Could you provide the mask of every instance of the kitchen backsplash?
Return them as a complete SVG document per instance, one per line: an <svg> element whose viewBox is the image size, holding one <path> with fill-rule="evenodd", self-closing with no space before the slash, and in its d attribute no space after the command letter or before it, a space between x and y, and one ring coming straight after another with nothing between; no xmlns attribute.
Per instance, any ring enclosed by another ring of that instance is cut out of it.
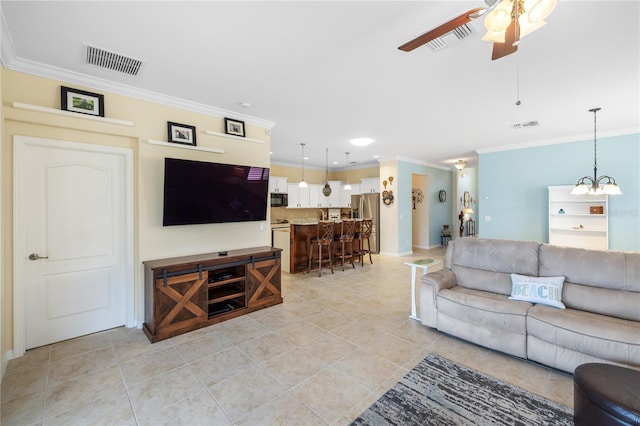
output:
<svg viewBox="0 0 640 426"><path fill-rule="evenodd" d="M271 207L271 222L286 220L290 222L294 220L316 220L321 218L321 211L325 211L325 216L328 212L328 208L295 208L275 207ZM350 209L344 208L340 210L342 215L347 215L350 213Z"/></svg>

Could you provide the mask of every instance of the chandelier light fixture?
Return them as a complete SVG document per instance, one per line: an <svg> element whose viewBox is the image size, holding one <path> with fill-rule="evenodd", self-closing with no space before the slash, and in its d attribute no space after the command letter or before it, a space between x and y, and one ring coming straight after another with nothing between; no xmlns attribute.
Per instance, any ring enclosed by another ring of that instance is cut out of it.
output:
<svg viewBox="0 0 640 426"><path fill-rule="evenodd" d="M544 20L552 13L556 6L558 0L502 0L489 12L487 12L484 20L484 24L487 32L482 39L486 41L498 43L505 43L505 38L506 32L512 21L517 19L517 23L519 27L519 39L538 29L546 24Z"/></svg>
<svg viewBox="0 0 640 426"><path fill-rule="evenodd" d="M466 162L462 160L457 160L454 164L455 168L459 171L462 171L466 166Z"/></svg>
<svg viewBox="0 0 640 426"><path fill-rule="evenodd" d="M301 171L302 169L302 178L298 185L299 188L307 188L308 186L304 179L304 148L306 144L304 143L300 143L300 144L302 148Z"/></svg>
<svg viewBox="0 0 640 426"><path fill-rule="evenodd" d="M350 184L348 182L348 172L349 160L348 155L349 157L349 152L345 152L346 156L346 162L347 166L346 173L345 182L346 180L346 184L343 189L349 191L353 189L352 188Z"/></svg>
<svg viewBox="0 0 640 426"><path fill-rule="evenodd" d="M596 120L597 112L602 108L593 108L588 111L593 112L594 116L594 168L593 177L587 176L580 178L571 193L574 195L580 195L587 194L596 195L600 194L617 195L622 194L620 187L616 183L615 179L612 177L604 175L597 178L597 149L596 126ZM584 181L588 181L592 184L590 186ZM602 184L600 183L606 179L606 183Z"/></svg>

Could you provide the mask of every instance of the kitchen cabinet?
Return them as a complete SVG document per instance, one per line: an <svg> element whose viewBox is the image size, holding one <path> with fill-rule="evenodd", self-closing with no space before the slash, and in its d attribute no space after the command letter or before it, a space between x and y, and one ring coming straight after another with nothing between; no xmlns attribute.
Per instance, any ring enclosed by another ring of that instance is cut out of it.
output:
<svg viewBox="0 0 640 426"><path fill-rule="evenodd" d="M310 184L305 188L300 188L297 183L290 183L287 185L288 189L288 208L310 208Z"/></svg>
<svg viewBox="0 0 640 426"><path fill-rule="evenodd" d="M365 194L366 193L379 193L380 191L380 181L379 177L376 177L372 178L362 178L361 181L362 182L361 189L361 193Z"/></svg>
<svg viewBox="0 0 640 426"><path fill-rule="evenodd" d="M329 181L332 191L329 197L324 197L326 200L326 207L333 208L337 208L341 207L341 193L342 181Z"/></svg>
<svg viewBox="0 0 640 426"><path fill-rule="evenodd" d="M288 193L288 186L287 177L283 177L269 176L269 193Z"/></svg>
<svg viewBox="0 0 640 426"><path fill-rule="evenodd" d="M549 215L548 219L549 227L549 243L554 245L601 250L608 250L608 198L607 194L593 195L588 194L580 195L572 195L573 184L563 186L548 186L549 208Z"/></svg>
<svg viewBox="0 0 640 426"><path fill-rule="evenodd" d="M309 184L309 206L312 207L324 208L328 207L328 197L324 196L322 189L324 188L324 184Z"/></svg>
<svg viewBox="0 0 640 426"><path fill-rule="evenodd" d="M361 185L357 184L351 184L352 190L344 190L345 185L342 185L341 190L341 203L342 207L349 208L353 207L351 204L351 195L357 195L361 194Z"/></svg>

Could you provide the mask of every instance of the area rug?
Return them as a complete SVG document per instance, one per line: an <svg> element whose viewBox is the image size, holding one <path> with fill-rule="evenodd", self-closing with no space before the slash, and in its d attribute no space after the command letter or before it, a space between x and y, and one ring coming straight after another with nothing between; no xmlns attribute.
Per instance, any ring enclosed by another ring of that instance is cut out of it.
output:
<svg viewBox="0 0 640 426"><path fill-rule="evenodd" d="M484 375L474 370L434 354L430 354L355 420L351 425L527 425L573 425L573 410L563 405L539 396L515 386Z"/></svg>

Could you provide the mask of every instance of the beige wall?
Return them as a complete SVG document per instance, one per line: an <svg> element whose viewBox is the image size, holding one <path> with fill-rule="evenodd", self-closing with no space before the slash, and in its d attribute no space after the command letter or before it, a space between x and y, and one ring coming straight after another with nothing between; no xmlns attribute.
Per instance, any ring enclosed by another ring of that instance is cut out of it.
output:
<svg viewBox="0 0 640 426"><path fill-rule="evenodd" d="M268 221L242 223L163 227L161 220L162 208L163 160L165 156L234 164L242 164L269 167L270 140L265 129L246 123L247 137L264 140L265 144L259 144L206 135L203 130L223 131L223 118L192 112L93 89L72 85L79 89L103 93L105 97L105 117L131 121L136 124L131 127L60 115L14 108L13 101L56 109L60 106L60 86L70 84L18 72L2 69L1 75L2 97L2 128L0 154L0 183L2 187L1 246L0 278L1 352L3 356L13 349L12 238L12 157L13 135L21 135L126 148L132 149L134 156L134 251L136 307L135 318L143 320L142 284L142 261L156 258L256 246L270 245L270 231ZM197 126L197 145L224 149L224 155L148 144L146 139L167 140L167 120Z"/></svg>
<svg viewBox="0 0 640 426"><path fill-rule="evenodd" d="M290 183L298 183L301 178L301 167L294 167L272 164L270 172L271 176L286 177ZM370 167L350 170L348 172L348 179L350 184L358 184L362 178L377 177L380 175L379 167L374 166ZM305 168L305 180L309 183L324 183L326 174L326 170L312 169ZM343 171L333 171L329 170L329 180L337 180L346 182L347 178L347 172Z"/></svg>
<svg viewBox="0 0 640 426"><path fill-rule="evenodd" d="M393 256L398 256L399 251L398 242L398 229L400 219L398 209L399 198L396 190L394 190L395 199L394 203L387 205L383 203L380 204L380 218L381 222L380 243L380 253ZM398 177L398 161L394 160L392 161L381 162L380 167L380 176L391 176ZM398 188L399 182L394 181L395 188Z"/></svg>

